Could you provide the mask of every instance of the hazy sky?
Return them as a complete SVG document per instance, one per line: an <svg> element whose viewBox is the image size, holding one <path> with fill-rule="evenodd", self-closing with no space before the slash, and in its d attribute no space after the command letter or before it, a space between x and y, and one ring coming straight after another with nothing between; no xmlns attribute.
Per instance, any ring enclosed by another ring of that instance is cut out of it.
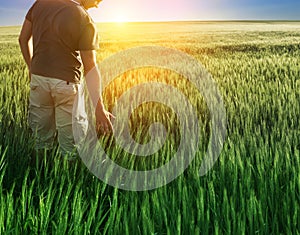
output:
<svg viewBox="0 0 300 235"><path fill-rule="evenodd" d="M92 16L95 21L153 21L176 20L252 20L268 19L279 20L300 20L300 0L146 0L103 0L98 9L89 10ZM0 25L20 25L23 21L25 14L35 0L1 0L0 5Z"/></svg>

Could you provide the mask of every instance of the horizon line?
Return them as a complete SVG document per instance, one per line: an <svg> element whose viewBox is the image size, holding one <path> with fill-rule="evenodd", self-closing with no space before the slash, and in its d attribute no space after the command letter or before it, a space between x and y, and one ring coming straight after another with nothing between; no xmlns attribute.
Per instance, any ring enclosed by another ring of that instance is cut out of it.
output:
<svg viewBox="0 0 300 235"><path fill-rule="evenodd" d="M179 20L181 19L177 20L149 20L137 21L133 20L125 21L118 22L120 21L95 21L96 24L107 23L115 24L138 23L174 23L179 22L177 23L184 22L258 22L256 23L263 22L300 22L300 19L185 19ZM0 25L0 27L19 27L23 25L21 24L19 25Z"/></svg>
<svg viewBox="0 0 300 235"><path fill-rule="evenodd" d="M147 20L137 21L133 20L125 21L95 21L95 23L150 23L177 22L300 22L300 19L184 19L182 20Z"/></svg>

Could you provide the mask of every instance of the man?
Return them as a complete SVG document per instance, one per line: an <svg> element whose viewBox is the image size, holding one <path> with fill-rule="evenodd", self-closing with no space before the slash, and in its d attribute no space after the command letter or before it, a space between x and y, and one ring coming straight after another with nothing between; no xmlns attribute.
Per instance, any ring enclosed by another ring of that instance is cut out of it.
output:
<svg viewBox="0 0 300 235"><path fill-rule="evenodd" d="M27 14L20 33L19 40L21 51L29 70L31 78L30 86L29 115L28 119L30 127L35 134L36 138L35 150L46 149L52 149L54 140L57 134L60 149L63 154L74 152L75 149L72 128L72 110L76 96L81 87L81 61L82 61L87 84L91 97L96 108L96 121L97 127L101 127L103 132L106 133L112 130L112 125L110 120L112 116L109 112L105 110L102 100L100 90L100 75L96 65L96 60L95 51L98 47L97 33L96 27L88 14L86 10L93 7L97 7L101 0L37 0L30 9ZM31 37L33 42L33 49L31 42Z"/></svg>

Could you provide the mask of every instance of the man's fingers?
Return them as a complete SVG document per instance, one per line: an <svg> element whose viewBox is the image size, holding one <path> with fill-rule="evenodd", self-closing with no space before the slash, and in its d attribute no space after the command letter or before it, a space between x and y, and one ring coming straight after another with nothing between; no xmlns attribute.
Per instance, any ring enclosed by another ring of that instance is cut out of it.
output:
<svg viewBox="0 0 300 235"><path fill-rule="evenodd" d="M109 112L108 113L107 111L106 116L109 120L114 120L116 117L112 114Z"/></svg>
<svg viewBox="0 0 300 235"><path fill-rule="evenodd" d="M105 111L103 112L101 116L97 116L96 119L98 119L96 123L96 128L97 132L104 132L102 133L107 134L113 131L113 126L111 122L112 119L115 119L115 116L110 113L111 112Z"/></svg>
<svg viewBox="0 0 300 235"><path fill-rule="evenodd" d="M115 119L116 118L113 114L109 113L110 120L111 119Z"/></svg>

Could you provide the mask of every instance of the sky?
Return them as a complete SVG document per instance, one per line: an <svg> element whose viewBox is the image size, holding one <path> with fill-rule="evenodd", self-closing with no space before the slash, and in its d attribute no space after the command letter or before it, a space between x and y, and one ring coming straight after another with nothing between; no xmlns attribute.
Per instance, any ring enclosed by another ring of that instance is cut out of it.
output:
<svg viewBox="0 0 300 235"><path fill-rule="evenodd" d="M104 0L97 8L89 10L92 17L96 22L126 21L159 21L202 20L300 20L300 0L211 0L124 0ZM0 25L21 25L28 10L35 0L1 0L0 5Z"/></svg>

